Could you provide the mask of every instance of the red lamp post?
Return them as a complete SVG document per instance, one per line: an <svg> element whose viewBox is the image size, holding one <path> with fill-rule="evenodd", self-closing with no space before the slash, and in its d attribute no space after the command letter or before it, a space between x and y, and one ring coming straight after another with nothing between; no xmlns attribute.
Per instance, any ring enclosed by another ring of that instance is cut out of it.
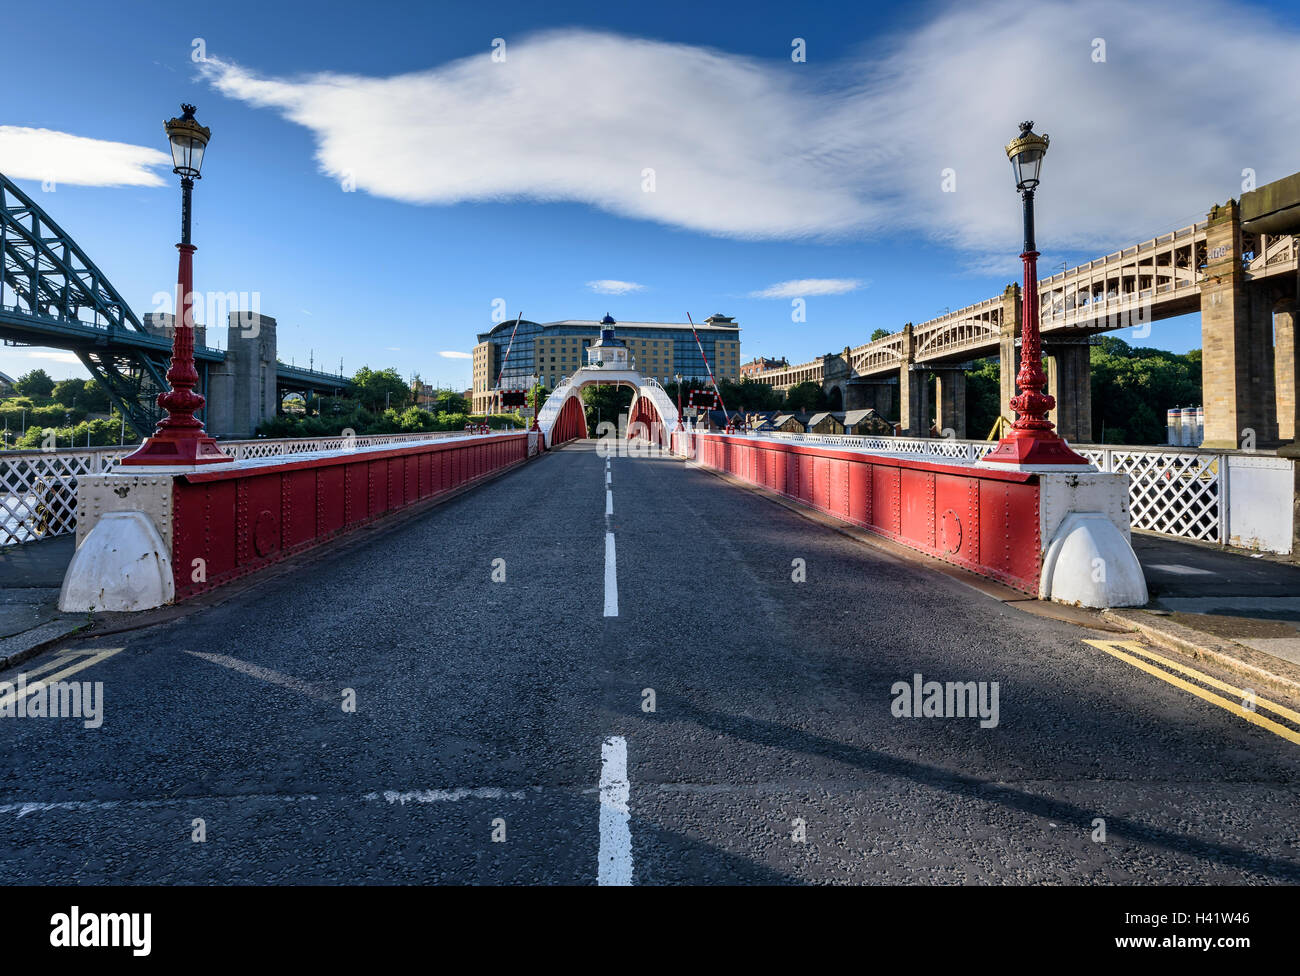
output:
<svg viewBox="0 0 1300 976"><path fill-rule="evenodd" d="M1023 204L1024 226L1022 313L1022 343L1021 364L1015 380L1020 393L1009 401L1017 416L1010 432L1002 438L996 448L982 459L981 464L1014 466L1019 469L1042 467L1084 466L1094 469L1089 461L1077 453L1056 433L1046 414L1055 407L1055 399L1043 392L1046 380L1041 363L1041 337L1039 325L1039 301L1036 274L1036 261L1039 255L1035 243L1033 202L1042 161L1048 146L1048 136L1034 134L1031 121L1021 123L1019 135L1006 148Z"/></svg>
<svg viewBox="0 0 1300 976"><path fill-rule="evenodd" d="M677 409L677 422L676 429L680 431L684 429L682 419L681 390L682 376L679 374L675 374L674 377L676 389Z"/></svg>
<svg viewBox="0 0 1300 976"><path fill-rule="evenodd" d="M199 179L203 156L210 137L210 129L199 124L194 117L195 106L182 103L182 115L165 123L174 163L174 172L182 178L182 240L177 246L179 252L177 311L173 324L172 356L166 377L171 389L157 397L157 404L168 412L154 432L136 451L121 460L121 465L195 465L230 461L194 414L203 407L205 399L194 391L199 379L194 360L192 254L196 249L191 242L191 198L194 181Z"/></svg>

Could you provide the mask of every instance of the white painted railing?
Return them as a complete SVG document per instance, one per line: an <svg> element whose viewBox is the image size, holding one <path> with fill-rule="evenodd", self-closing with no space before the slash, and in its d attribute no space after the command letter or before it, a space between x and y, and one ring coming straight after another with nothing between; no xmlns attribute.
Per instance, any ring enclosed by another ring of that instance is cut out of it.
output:
<svg viewBox="0 0 1300 976"><path fill-rule="evenodd" d="M124 456L135 450L138 445L113 447L0 452L0 545L11 545L74 532L76 527L76 480L79 475L105 473ZM434 432L285 439L255 439L218 442L219 449L234 459L239 460L433 440L464 435L463 430Z"/></svg>

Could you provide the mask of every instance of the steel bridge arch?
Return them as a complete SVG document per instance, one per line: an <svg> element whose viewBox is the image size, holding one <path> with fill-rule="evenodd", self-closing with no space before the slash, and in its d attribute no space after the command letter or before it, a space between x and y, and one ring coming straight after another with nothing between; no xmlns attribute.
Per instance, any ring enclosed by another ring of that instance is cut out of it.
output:
<svg viewBox="0 0 1300 976"><path fill-rule="evenodd" d="M170 340L148 333L120 293L77 243L30 197L6 176L0 173L0 332L9 345L55 344L72 349L91 374L106 388L110 397L137 433L151 433L160 412L153 400L168 387L164 377L170 355Z"/></svg>

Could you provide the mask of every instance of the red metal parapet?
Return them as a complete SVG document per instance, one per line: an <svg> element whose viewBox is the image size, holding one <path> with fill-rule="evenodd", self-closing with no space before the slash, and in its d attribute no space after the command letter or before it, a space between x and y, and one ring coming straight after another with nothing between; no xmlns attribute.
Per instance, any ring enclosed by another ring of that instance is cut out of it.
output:
<svg viewBox="0 0 1300 976"><path fill-rule="evenodd" d="M173 530L172 563L177 601L211 589L426 499L466 485L527 458L528 434L524 433L426 442L376 450L342 451L302 458L273 459L177 476L173 483Z"/></svg>
<svg viewBox="0 0 1300 976"><path fill-rule="evenodd" d="M675 435L674 450L687 454L686 437L693 437L696 461L928 554L1030 593L1038 593L1041 559L1038 475L1028 473L945 464L808 445L721 435Z"/></svg>

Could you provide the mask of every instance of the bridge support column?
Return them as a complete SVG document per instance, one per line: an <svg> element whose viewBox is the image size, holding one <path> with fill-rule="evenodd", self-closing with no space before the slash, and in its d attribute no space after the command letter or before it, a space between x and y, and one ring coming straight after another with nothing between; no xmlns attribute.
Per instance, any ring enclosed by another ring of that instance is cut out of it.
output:
<svg viewBox="0 0 1300 976"><path fill-rule="evenodd" d="M227 437L249 437L261 422L276 416L278 395L276 321L273 317L249 312L230 312L225 362L212 366L208 407L208 432Z"/></svg>
<svg viewBox="0 0 1300 976"><path fill-rule="evenodd" d="M1005 289L1002 298L1001 332L999 343L1000 371L1000 397L999 408L1001 415L1013 422L1015 417L1010 405L1010 400L1017 395L1015 378L1019 368L1019 351L1016 341L1021 331L1022 307L1019 284L1010 284Z"/></svg>
<svg viewBox="0 0 1300 976"><path fill-rule="evenodd" d="M1057 433L1068 441L1076 443L1090 443L1092 435L1091 426L1091 395L1090 348L1086 337L1074 340L1045 343L1049 394L1055 398L1056 406L1047 416L1056 426Z"/></svg>
<svg viewBox="0 0 1300 976"><path fill-rule="evenodd" d="M935 397L937 410L936 424L942 435L951 430L956 438L963 439L967 438L966 415L967 385L965 369L940 369L935 371L937 388Z"/></svg>
<svg viewBox="0 0 1300 976"><path fill-rule="evenodd" d="M932 416L926 371L915 364L915 343L912 323L907 323L903 330L904 335L899 377L899 399L900 425L903 435L911 437L928 437Z"/></svg>
<svg viewBox="0 0 1300 976"><path fill-rule="evenodd" d="M896 412L894 402L894 388L892 384L884 383L880 384L874 384L868 387L869 392L865 406L874 409L881 418L889 418L895 416Z"/></svg>
<svg viewBox="0 0 1300 976"><path fill-rule="evenodd" d="M1297 392L1300 387L1300 365L1296 357L1296 320L1300 307L1300 301L1292 301L1274 313L1275 388L1279 439L1285 442L1300 442L1300 419L1297 415ZM1297 283L1300 288L1300 278Z"/></svg>
<svg viewBox="0 0 1300 976"><path fill-rule="evenodd" d="M1242 266L1242 238L1238 203L1231 200L1209 212L1206 237L1207 261L1200 286L1203 359L1202 382L1205 422L1203 447L1236 449L1247 438L1257 447L1277 442L1278 434L1272 337L1272 310L1263 291L1250 289Z"/></svg>
<svg viewBox="0 0 1300 976"><path fill-rule="evenodd" d="M900 371L900 408L903 412L902 421L905 435L911 437L928 437L934 416L929 387L929 370L915 364L911 364Z"/></svg>

